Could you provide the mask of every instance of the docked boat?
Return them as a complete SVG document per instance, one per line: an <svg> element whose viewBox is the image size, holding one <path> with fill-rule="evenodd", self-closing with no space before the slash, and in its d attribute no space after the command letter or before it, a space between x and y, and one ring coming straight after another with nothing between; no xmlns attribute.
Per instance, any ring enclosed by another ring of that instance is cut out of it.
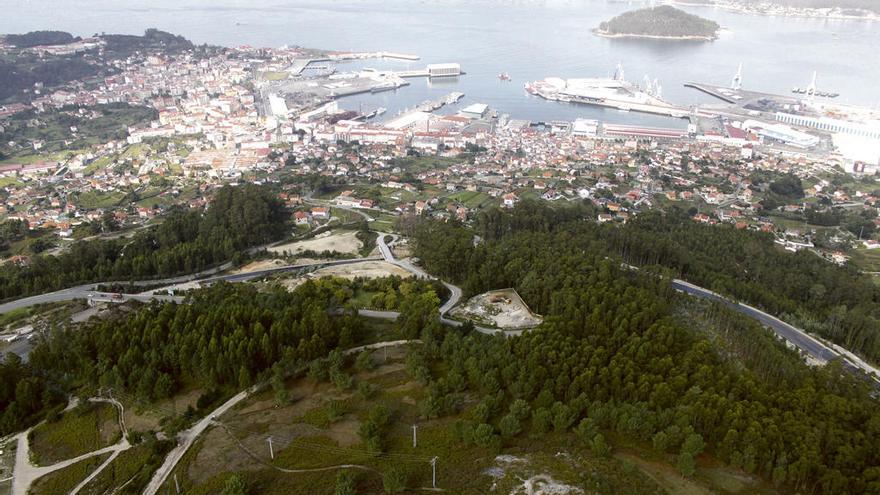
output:
<svg viewBox="0 0 880 495"><path fill-rule="evenodd" d="M397 89L400 86L396 82L390 81L382 82L375 86L371 87L370 92L372 93L376 93L393 90Z"/></svg>

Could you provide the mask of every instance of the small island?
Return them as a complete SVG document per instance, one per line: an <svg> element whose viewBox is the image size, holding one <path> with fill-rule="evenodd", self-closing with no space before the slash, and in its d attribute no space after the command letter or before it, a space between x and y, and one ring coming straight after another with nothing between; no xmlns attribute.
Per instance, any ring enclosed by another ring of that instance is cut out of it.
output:
<svg viewBox="0 0 880 495"><path fill-rule="evenodd" d="M674 7L664 5L658 7L641 9L624 13L600 24L599 28L595 32L599 35L609 37L637 37L682 40L715 40L720 26L714 21L690 14Z"/></svg>

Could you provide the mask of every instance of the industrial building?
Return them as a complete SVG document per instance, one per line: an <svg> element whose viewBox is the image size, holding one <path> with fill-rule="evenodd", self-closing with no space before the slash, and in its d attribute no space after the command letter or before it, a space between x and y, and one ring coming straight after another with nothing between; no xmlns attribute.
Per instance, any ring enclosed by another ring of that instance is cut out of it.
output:
<svg viewBox="0 0 880 495"><path fill-rule="evenodd" d="M450 77L459 76L461 73L461 68L459 63L443 63L441 64L431 64L427 65L428 77Z"/></svg>
<svg viewBox="0 0 880 495"><path fill-rule="evenodd" d="M753 120L747 120L742 124L743 129L748 129L765 139L768 138L793 146L803 148L809 148L817 145L821 141L818 137L802 132L796 130L786 125L766 123Z"/></svg>
<svg viewBox="0 0 880 495"><path fill-rule="evenodd" d="M470 105L460 111L462 116L479 119L484 117L488 110L488 105L479 103L475 103Z"/></svg>
<svg viewBox="0 0 880 495"><path fill-rule="evenodd" d="M872 125L824 117L814 117L778 112L775 115L776 120L788 124L813 128L829 132L836 133L846 134L873 139L880 139L880 124L876 124Z"/></svg>
<svg viewBox="0 0 880 495"><path fill-rule="evenodd" d="M571 132L575 136L595 136L597 133L599 124L598 120L590 119L586 119L578 118L573 124Z"/></svg>
<svg viewBox="0 0 880 495"><path fill-rule="evenodd" d="M664 139L679 139L687 135L687 130L668 128L662 128L646 127L625 125L609 124L605 123L603 126L604 135L610 137L630 137L641 138Z"/></svg>

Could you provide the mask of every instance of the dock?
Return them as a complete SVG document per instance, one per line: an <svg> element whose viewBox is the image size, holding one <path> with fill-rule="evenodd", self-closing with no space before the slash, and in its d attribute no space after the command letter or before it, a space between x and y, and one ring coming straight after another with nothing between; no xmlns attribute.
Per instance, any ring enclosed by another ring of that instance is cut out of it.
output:
<svg viewBox="0 0 880 495"><path fill-rule="evenodd" d="M299 75L305 70L307 66L313 63L322 62L328 62L332 60L329 58L315 58L311 59L295 59L292 65L286 70L293 75Z"/></svg>
<svg viewBox="0 0 880 495"><path fill-rule="evenodd" d="M685 87L695 89L730 104L749 110L764 111L762 112L782 110L785 106L801 105L803 97L773 94L732 88L701 83L689 82L684 84Z"/></svg>

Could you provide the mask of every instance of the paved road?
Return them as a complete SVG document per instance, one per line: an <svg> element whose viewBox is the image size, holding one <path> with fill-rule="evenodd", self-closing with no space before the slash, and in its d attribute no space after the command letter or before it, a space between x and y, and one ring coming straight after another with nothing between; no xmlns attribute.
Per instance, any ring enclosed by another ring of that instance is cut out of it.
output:
<svg viewBox="0 0 880 495"><path fill-rule="evenodd" d="M119 414L120 427L123 434L119 442L113 445L91 452L48 466L42 467L34 466L30 461L28 435L33 428L21 433L17 437L18 441L13 478L12 495L27 495L29 489L33 482L39 478L58 470L65 468L86 459L108 453L112 455L102 463L94 473L75 488L70 495L75 494L122 452L128 450L131 446L128 441L123 417L124 411L121 404L114 400L98 399L89 399L95 401L102 401L109 402L118 408ZM71 402L65 410L67 411L75 407L75 402Z"/></svg>
<svg viewBox="0 0 880 495"><path fill-rule="evenodd" d="M87 298L89 293L95 291L98 285L103 285L117 283L139 286L160 285L171 285L195 280L221 272L232 267L232 263L226 263L218 267L193 274L176 277L162 279L135 281L110 281L100 284L96 283L81 285L48 293L15 300L0 305L0 314L37 304Z"/></svg>
<svg viewBox="0 0 880 495"><path fill-rule="evenodd" d="M418 278L433 280L438 279L411 263L410 259L398 259L394 257L390 247L397 241L398 237L392 234L380 235L377 239L377 243L385 261L396 265L412 273ZM450 292L450 298L439 308L440 320L443 324L460 327L465 323L446 317L447 313L458 304L462 296L462 289L445 281L439 280ZM503 330L474 325L474 329L478 332L487 335L502 334L506 336L520 336L524 330ZM395 319L400 313L384 311L360 310L359 314L363 316L391 319ZM385 241L386 236L392 238L391 245Z"/></svg>
<svg viewBox="0 0 880 495"><path fill-rule="evenodd" d="M732 301L724 296L682 280L675 279L671 283L672 287L687 294L723 303L730 308L755 320L772 330L802 351L823 364L834 359L841 358L844 366L853 371L867 371L877 373L877 370L862 361L857 363L860 359L854 356L847 356L840 353L810 335L806 332L756 308L742 303Z"/></svg>
<svg viewBox="0 0 880 495"><path fill-rule="evenodd" d="M367 261L381 261L383 257L370 257L297 264L244 273L225 275L203 278L214 273L221 268L228 269L232 264L227 264L212 270L196 274L160 280L130 282L134 285L150 285L168 283L166 287L154 289L154 291L161 291L183 283L197 281L204 286L221 281L233 283L246 281L286 272L351 264ZM133 300L143 302L156 300L180 303L185 299L181 296L155 295L151 292L138 294L116 294L95 291L96 284L87 284L42 295L25 298L0 305L0 314L19 308L47 302L67 301L77 299L83 299L98 303L120 303ZM0 358L7 353L14 353L26 359L34 343L32 338L24 337L8 345L0 353ZM90 309L73 315L72 321L77 322L84 321L97 312L95 308Z"/></svg>
<svg viewBox="0 0 880 495"><path fill-rule="evenodd" d="M214 418L223 414L250 395L256 388L252 387L237 394L220 406L189 429L178 433L177 439L179 443L166 457L163 463L153 476L143 493L145 495L156 495L158 491L181 459L196 440L212 423Z"/></svg>

